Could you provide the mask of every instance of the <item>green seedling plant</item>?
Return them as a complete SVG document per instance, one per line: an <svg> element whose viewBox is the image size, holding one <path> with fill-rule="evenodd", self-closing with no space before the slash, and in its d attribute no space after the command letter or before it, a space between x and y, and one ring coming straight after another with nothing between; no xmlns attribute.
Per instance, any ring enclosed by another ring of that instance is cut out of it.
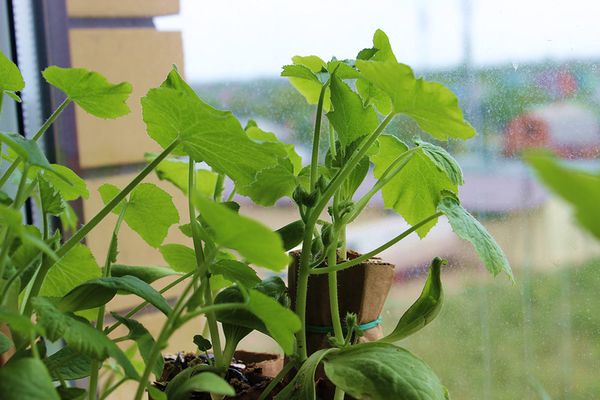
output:
<svg viewBox="0 0 600 400"><path fill-rule="evenodd" d="M295 331L300 329L299 319L288 307L287 288L278 276L261 281L249 263L279 272L289 264L282 235L238 213L239 205L224 198L224 176L235 178L237 191L257 197L262 203L272 201L250 186L259 171L280 168L280 155L294 150L271 138L253 139L230 113L218 111L199 100L174 68L160 87L150 90L142 102L149 135L165 148L161 153L149 156L149 164L123 189L107 183L98 188L105 206L82 226L75 221L69 202L90 195L84 180L67 167L49 163L37 142L71 102L89 114L102 118L117 118L130 112L126 102L132 89L128 83L112 84L99 74L85 69L49 67L42 73L48 83L64 93L65 99L30 140L17 133L0 133L3 165L1 177L0 325L9 332L0 334L0 352L5 363L0 369L0 390L3 399L56 399L105 398L127 381L139 382L133 398L141 399L149 390L154 398L187 399L192 391L210 391L216 399L236 392L223 378L239 340L255 328L271 336L292 356ZM200 352L211 348L214 359L178 375L163 393L152 386L152 375L159 379L163 368L162 352L171 336L183 323L204 315L211 341L197 335ZM170 267L118 265L119 232L125 223L150 246L160 250ZM143 179L154 171L163 179L171 179L188 197L188 218L179 228L190 237L193 247L163 243L170 227L180 222L180 214L168 193ZM112 212L116 220L102 268L82 240ZM15 101L25 84L17 67L0 53L0 90ZM248 147L239 151L251 158L241 165L216 164L215 170L197 169L197 160L218 160L230 151L222 147L221 131L224 138ZM113 324L105 324L106 304L116 296L125 294L138 296L142 302L124 315L112 313ZM134 315L149 304L167 317L155 339ZM227 312L235 312L237 330L220 345L216 313L226 320ZM42 213L41 229L23 221L21 209L26 201L33 201ZM182 288L174 306L162 294L179 284ZM74 232L65 239L53 225L58 218ZM158 291L151 284L167 275L176 279ZM64 342L64 347L51 355L46 350L46 342ZM100 388L99 374L103 369L108 377ZM69 383L87 377L87 387ZM186 133L184 127L191 127L189 118L196 119L196 127ZM126 334L116 335L121 325ZM170 157L184 155L186 159Z"/></svg>
<svg viewBox="0 0 600 400"><path fill-rule="evenodd" d="M335 399L342 399L345 393L357 398L445 399L448 393L429 366L395 343L421 329L438 315L443 299L441 280L442 259L434 258L423 292L388 335L376 342L356 344L360 331L355 315L339 316L337 274L375 256L415 232L423 239L441 216L446 216L456 234L472 243L490 273L512 273L503 252L482 225L461 207L457 192L464 179L457 163L442 147L422 141L406 144L384 130L399 114L413 119L423 131L440 141L470 139L476 132L464 119L456 98L445 86L416 77L410 68L396 60L385 33L376 31L372 47L360 51L355 59L325 62L316 56L295 57L282 73L316 110L311 159L306 167L292 145L285 144L250 120L244 127L230 112L220 111L203 102L174 68L159 87L151 89L140 101L148 135L163 148L160 153L147 154L148 165L122 189L106 183L99 190L105 206L83 225L75 223L68 202L89 195L84 181L66 167L49 163L36 143L70 103L99 118L115 118L126 114L130 84L112 84L100 75L87 70L50 67L43 74L47 82L65 94L66 99L31 140L14 133L1 133L2 157L9 162L1 177L0 323L10 328L10 336L0 335L0 351L14 353L0 370L0 393L8 399L106 398L126 381L138 382L133 399L140 400L147 391L156 399L187 399L192 392L209 392L214 400L236 393L224 378L239 341L254 330L267 334L279 344L289 361L260 397L266 400L281 381L290 382L274 397L278 399L316 399L315 371L321 363L329 380L336 386ZM385 206L399 213L411 226L374 250L349 259L345 231L381 190ZM162 353L176 329L200 316L205 324L194 338L199 354L211 352L213 357L179 373L162 392L152 385L152 375L159 380L163 364ZM327 274L332 328L331 347L308 355L306 344L306 311L309 276ZM270 206L283 197L289 197L297 204L299 219L275 231L239 213L235 196L245 196L260 206ZM119 233L124 222L150 246L159 249L169 267L119 265L118 261ZM117 217L102 268L98 266L83 239L110 214ZM261 280L251 265L279 273L291 262L287 251L300 245L295 307L292 311L284 282L278 276ZM0 90L17 101L24 84L17 67L3 56L0 60ZM116 295L137 295L142 302L124 315L113 314L112 326L105 323L106 304ZM153 172L182 191L188 202L186 210L177 210L167 192L143 180ZM156 338L134 317L148 303L165 315L165 320ZM24 223L20 210L29 198L43 211L42 230ZM176 224L192 244L164 243L170 228ZM51 226L56 216L74 228L68 240ZM45 342L62 340L66 345L55 354L46 354ZM357 199L357 189L371 173L377 182ZM179 285L177 301L171 305L162 294ZM88 388L70 387L70 381L88 377ZM174 280L159 290L154 288L158 279L171 275ZM99 375L103 369L109 377L100 388ZM117 327L125 328L126 334L117 337ZM226 180L233 189L225 194Z"/></svg>

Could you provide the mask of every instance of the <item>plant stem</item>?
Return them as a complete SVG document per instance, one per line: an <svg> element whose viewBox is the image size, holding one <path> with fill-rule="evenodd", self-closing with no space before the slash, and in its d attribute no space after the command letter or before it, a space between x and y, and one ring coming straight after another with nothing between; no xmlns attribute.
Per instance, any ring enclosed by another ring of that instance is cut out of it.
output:
<svg viewBox="0 0 600 400"><path fill-rule="evenodd" d="M310 191L314 190L317 178L318 166L318 159L320 142L321 124L324 99L328 83L325 83L321 88L318 102L317 107L313 137L313 141L310 170Z"/></svg>
<svg viewBox="0 0 600 400"><path fill-rule="evenodd" d="M103 275L105 277L111 277L111 267L114 255L112 254L114 246L116 246L116 241L120 228L122 222L124 218L128 204L126 201L121 211L116 222L111 238L105 261ZM101 362L94 360L91 364L91 370L88 389L89 399L94 400L96 397L99 370L101 366ZM101 305L98 309L98 312L96 322L96 329L101 332L103 331L105 309L105 305Z"/></svg>
<svg viewBox="0 0 600 400"><path fill-rule="evenodd" d="M36 133L33 138L34 141L37 141L48 129L53 123L56 119L71 102L69 98L65 99L43 124ZM8 168L0 179L0 188L3 186L21 162L21 158L17 158Z"/></svg>
<svg viewBox="0 0 600 400"><path fill-rule="evenodd" d="M195 192L195 185L194 160L190 156L189 160L188 187L188 204L191 228L198 272L202 281L201 288L205 306L212 306L212 292L210 286L210 276L204 252L203 251L199 223L196 218L196 213L193 201L193 195ZM206 314L207 322L213 347L213 353L217 367L223 366L223 358L218 326L214 312L210 312ZM224 174L218 176L224 179ZM221 179L220 183L221 187L223 183Z"/></svg>
<svg viewBox="0 0 600 400"><path fill-rule="evenodd" d="M372 133L365 139L355 155L349 160L329 184L316 207L311 212L307 219L298 268L298 277L296 293L296 306L295 311L301 321L301 330L296 333L297 352L301 362L307 359L306 338L306 310L308 286L308 280L311 272L310 268L310 250L312 242L313 231L321 213L324 209L335 192L349 175L355 167L393 118L394 114L390 112L386 117Z"/></svg>
<svg viewBox="0 0 600 400"><path fill-rule="evenodd" d="M416 224L391 240L371 251L363 255L351 260L338 264L333 267L315 268L310 271L310 274L324 274L336 271L340 271L352 267L361 263L378 254L397 243L421 227L444 214L440 212L437 212Z"/></svg>
<svg viewBox="0 0 600 400"><path fill-rule="evenodd" d="M126 382L127 378L122 378L113 385L108 388L102 395L100 398L100 400L104 400L105 399L120 386L124 383Z"/></svg>
<svg viewBox="0 0 600 400"><path fill-rule="evenodd" d="M221 201L222 195L223 195L225 175L220 173L217 178L213 195L213 200L216 201Z"/></svg>
<svg viewBox="0 0 600 400"><path fill-rule="evenodd" d="M343 331L339 311L337 277L337 271L333 271L328 274L328 281L329 301L332 324L336 340L339 344L343 343L344 339ZM330 266L336 266L337 262L337 233L335 231L333 244L328 248L327 265Z"/></svg>
<svg viewBox="0 0 600 400"><path fill-rule="evenodd" d="M344 391L340 389L340 388L336 386L335 392L333 400L343 400L345 395Z"/></svg>
<svg viewBox="0 0 600 400"><path fill-rule="evenodd" d="M265 400L272 391L288 374L296 365L296 362L290 361L285 364L283 368L264 390L261 394L258 400Z"/></svg>

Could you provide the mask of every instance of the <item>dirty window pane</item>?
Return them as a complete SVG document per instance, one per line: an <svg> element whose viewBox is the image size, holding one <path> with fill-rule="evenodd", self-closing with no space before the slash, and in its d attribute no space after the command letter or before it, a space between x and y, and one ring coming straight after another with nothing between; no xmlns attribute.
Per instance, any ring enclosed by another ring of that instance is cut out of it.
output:
<svg viewBox="0 0 600 400"><path fill-rule="evenodd" d="M446 221L441 221L424 241L414 235L385 252L382 257L396 265L396 281L383 315L385 329L389 329L420 292L430 258L440 255L451 261L444 273L446 304L440 317L418 334L401 343L430 364L456 399L592 399L600 393L597 372L600 368L598 289L600 285L600 244L577 226L569 206L546 190L520 158L523 148L545 146L568 162L585 169L598 171L600 144L600 27L595 4L581 0L565 2L456 0L347 2L337 1L308 1L297 7L277 0L261 1L196 2L183 0L181 15L155 19L159 29L182 29L184 42L187 78L202 97L220 107L232 110L243 122L251 117L286 141L295 143L306 163L309 157L308 142L315 112L278 72L295 54L354 58L357 49L369 47L375 28L386 30L399 61L412 65L421 76L444 83L456 93L469 121L477 128L479 136L466 144L452 141L444 145L456 156L464 171L466 183L460 192L464 206L484 223L505 250L514 268L517 282L513 287L503 276L493 279L486 273L470 247L455 236ZM348 245L358 251L367 252L407 227L402 218L383 209L381 198L376 198L371 208L348 230ZM245 205L244 211L276 227L296 218L295 212L285 204L271 211ZM421 135L415 124L401 118L387 130L406 140ZM270 348L258 336L249 344Z"/></svg>

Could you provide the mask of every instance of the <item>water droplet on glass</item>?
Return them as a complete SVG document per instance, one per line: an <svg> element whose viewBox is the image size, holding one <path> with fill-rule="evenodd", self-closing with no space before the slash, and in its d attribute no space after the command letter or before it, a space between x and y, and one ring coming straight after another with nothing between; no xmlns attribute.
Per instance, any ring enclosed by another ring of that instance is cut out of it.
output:
<svg viewBox="0 0 600 400"><path fill-rule="evenodd" d="M512 62L512 64L513 68L516 72L519 67L519 64L515 62Z"/></svg>

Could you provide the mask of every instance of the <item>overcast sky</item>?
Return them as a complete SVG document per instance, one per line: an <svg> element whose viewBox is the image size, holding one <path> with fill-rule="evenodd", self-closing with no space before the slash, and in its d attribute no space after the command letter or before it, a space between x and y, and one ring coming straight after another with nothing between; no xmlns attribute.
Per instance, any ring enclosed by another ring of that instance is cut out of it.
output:
<svg viewBox="0 0 600 400"><path fill-rule="evenodd" d="M293 54L316 54L326 59L334 55L340 58L353 58L359 49L371 46L372 33L378 28L384 29L389 36L398 59L419 68L442 68L462 63L465 57L464 28L467 25L472 45L472 62L476 65L487 65L513 63L516 67L521 62L549 59L600 59L600 3L594 0L394 0L305 0L301 1L279 0L221 0L215 1L181 0L181 15L156 18L157 27L163 30L182 30L185 53L185 69L188 79L195 81L209 81L278 76L281 66L288 63ZM470 18L465 18L465 9L470 9Z"/></svg>

